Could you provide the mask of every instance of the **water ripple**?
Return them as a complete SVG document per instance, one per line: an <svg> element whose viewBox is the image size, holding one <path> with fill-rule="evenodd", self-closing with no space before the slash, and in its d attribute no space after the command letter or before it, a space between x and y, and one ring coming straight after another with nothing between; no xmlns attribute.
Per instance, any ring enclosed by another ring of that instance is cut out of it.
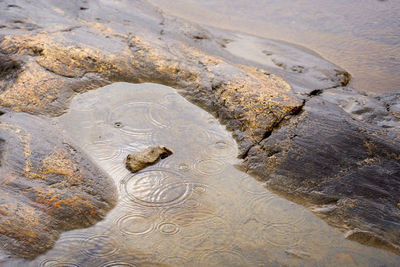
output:
<svg viewBox="0 0 400 267"><path fill-rule="evenodd" d="M273 196L262 197L258 198L253 201L251 206L254 214L258 221L263 223L267 225L278 224L298 225L305 221L305 212L303 208L298 209L296 208L298 205L281 198L273 195Z"/></svg>
<svg viewBox="0 0 400 267"><path fill-rule="evenodd" d="M105 263L99 266L102 267L135 267L138 265L134 265L136 264L120 261L112 261Z"/></svg>
<svg viewBox="0 0 400 267"><path fill-rule="evenodd" d="M143 135L150 134L154 129L154 127L163 128L167 127L169 124L169 120L165 115L168 111L166 107L158 104L149 102L129 101L130 102L123 103L111 109L109 116L107 119L107 121L111 126L116 127L123 133L130 136ZM126 112L129 112L130 116L127 116Z"/></svg>
<svg viewBox="0 0 400 267"><path fill-rule="evenodd" d="M112 236L108 235L95 235L86 239L82 244L82 248L83 248L82 252L86 255L92 257L106 257L110 256L114 254L118 251L118 242Z"/></svg>
<svg viewBox="0 0 400 267"><path fill-rule="evenodd" d="M201 258L200 265L205 266L244 266L247 261L244 256L237 252L233 251L230 251L222 250L220 251L208 251L210 252L204 254Z"/></svg>
<svg viewBox="0 0 400 267"><path fill-rule="evenodd" d="M298 259L288 257L285 251L292 250L310 252L314 259L329 259L316 264L342 262L334 257L338 254L346 264L351 258L365 265L376 262L372 259L359 260L365 253L365 248L347 240L302 207L280 198L266 189L262 183L232 167L236 162L237 146L229 133L209 114L189 103L170 88L164 86L147 84L135 85L118 83L79 96L72 101L71 110L56 120L61 126L92 157L94 161L110 175L118 186L119 203L103 220L92 227L62 234L54 249L44 256L49 258L45 261L40 257L35 261L44 267L55 266L99 266L103 267L118 266L154 266L159 262L176 266L265 266L298 265ZM165 145L174 151L173 155L134 174L125 169L125 159L129 153L141 151L151 145ZM306 258L304 265L315 264ZM376 250L371 250L374 254L385 255Z"/></svg>
<svg viewBox="0 0 400 267"><path fill-rule="evenodd" d="M179 227L178 225L174 223L170 223L166 222L167 223L161 223L158 227L159 231L164 234L169 235L177 234L179 231Z"/></svg>
<svg viewBox="0 0 400 267"><path fill-rule="evenodd" d="M205 175L216 175L222 173L224 169L225 165L222 161L218 160L210 159L202 159L204 160L199 160L195 165L195 170L199 172L200 174Z"/></svg>
<svg viewBox="0 0 400 267"><path fill-rule="evenodd" d="M43 261L39 264L39 267L81 267L78 265L73 263L67 262L63 262L61 261L48 259Z"/></svg>
<svg viewBox="0 0 400 267"><path fill-rule="evenodd" d="M153 219L146 216L140 215L127 215L118 219L116 223L120 231L125 234L130 235L142 235L147 234L154 230L154 226Z"/></svg>
<svg viewBox="0 0 400 267"><path fill-rule="evenodd" d="M132 175L126 176L121 182L122 189L130 200L141 205L148 206L166 206L175 204L181 202L190 195L191 187L184 177L178 173L167 169L154 169L152 170L145 170Z"/></svg>

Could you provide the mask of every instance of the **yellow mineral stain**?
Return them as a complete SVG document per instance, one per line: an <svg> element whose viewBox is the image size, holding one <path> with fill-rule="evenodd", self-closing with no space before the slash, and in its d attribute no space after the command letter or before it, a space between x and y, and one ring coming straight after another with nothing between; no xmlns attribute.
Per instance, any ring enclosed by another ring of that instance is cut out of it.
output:
<svg viewBox="0 0 400 267"><path fill-rule="evenodd" d="M58 149L43 160L43 167L41 173L42 175L46 175L52 173L57 174L64 175L70 185L79 185L82 180L82 175L78 168L68 157L68 152L63 149Z"/></svg>

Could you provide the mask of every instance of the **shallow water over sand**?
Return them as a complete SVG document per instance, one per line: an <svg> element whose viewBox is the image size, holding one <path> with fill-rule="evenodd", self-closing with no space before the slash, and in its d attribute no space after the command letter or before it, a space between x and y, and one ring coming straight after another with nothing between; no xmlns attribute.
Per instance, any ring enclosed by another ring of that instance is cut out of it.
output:
<svg viewBox="0 0 400 267"><path fill-rule="evenodd" d="M105 87L76 96L72 101L69 112L53 120L108 173L116 183L119 193L119 202L104 220L92 227L63 233L53 249L31 262L32 266L154 266L158 263L173 266L326 266L395 266L400 261L400 257L385 251L361 245L344 239L342 232L329 226L305 208L284 199L268 191L262 183L235 168L237 147L230 134L210 114L188 102L172 88L154 84L140 84L116 83ZM128 153L142 150L151 145L165 145L174 151L173 155L135 174L125 169L124 160ZM9 264L20 264L26 266L24 262L13 262Z"/></svg>
<svg viewBox="0 0 400 267"><path fill-rule="evenodd" d="M350 1L342 0L250 0L206 0L202 1L186 0L167 1L163 0L149 0L164 11L180 17L206 25L225 29L253 34L261 37L282 40L304 46L317 52L327 59L347 70L353 77L351 85L359 90L371 92L382 92L400 89L400 2L396 0L354 0Z"/></svg>

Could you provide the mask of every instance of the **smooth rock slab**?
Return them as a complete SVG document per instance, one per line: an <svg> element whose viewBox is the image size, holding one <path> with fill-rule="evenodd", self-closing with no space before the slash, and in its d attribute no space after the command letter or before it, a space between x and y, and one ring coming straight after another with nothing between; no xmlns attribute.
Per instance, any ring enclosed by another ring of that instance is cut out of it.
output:
<svg viewBox="0 0 400 267"><path fill-rule="evenodd" d="M2 249L24 258L32 258L52 247L58 238L61 231L77 228L88 227L103 218L108 210L114 206L116 199L115 188L111 180L78 149L62 136L48 123L44 119L21 113L6 113L0 117L0 242Z"/></svg>

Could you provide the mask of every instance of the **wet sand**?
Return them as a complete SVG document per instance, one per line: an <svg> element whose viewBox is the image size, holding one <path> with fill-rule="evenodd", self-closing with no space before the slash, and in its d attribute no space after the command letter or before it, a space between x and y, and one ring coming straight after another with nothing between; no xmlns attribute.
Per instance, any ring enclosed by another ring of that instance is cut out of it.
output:
<svg viewBox="0 0 400 267"><path fill-rule="evenodd" d="M99 89L75 96L67 113L51 121L60 128L88 153L93 160L110 175L119 189L119 200L116 208L109 213L105 219L92 227L63 233L54 248L32 262L10 261L9 266L16 264L35 266L154 266L161 264L172 266L300 266L396 266L400 258L394 254L346 240L342 232L328 225L304 207L290 202L267 190L264 184L236 168L238 148L230 133L209 114L186 100L170 87L153 84L141 84L115 83ZM129 153L140 151L151 145L165 145L173 150L175 154L133 175L125 168L124 160Z"/></svg>
<svg viewBox="0 0 400 267"><path fill-rule="evenodd" d="M383 1L378 0L356 1L335 1L325 0L321 1L261 0L252 1L236 0L232 1L220 0L204 1L180 0L172 2L163 0L149 0L167 13L209 26L256 35L265 38L282 40L301 45L315 51L330 61L342 67L352 75L352 81L350 85L359 90L374 93L379 93L400 89L400 28L400 2L391 0Z"/></svg>

